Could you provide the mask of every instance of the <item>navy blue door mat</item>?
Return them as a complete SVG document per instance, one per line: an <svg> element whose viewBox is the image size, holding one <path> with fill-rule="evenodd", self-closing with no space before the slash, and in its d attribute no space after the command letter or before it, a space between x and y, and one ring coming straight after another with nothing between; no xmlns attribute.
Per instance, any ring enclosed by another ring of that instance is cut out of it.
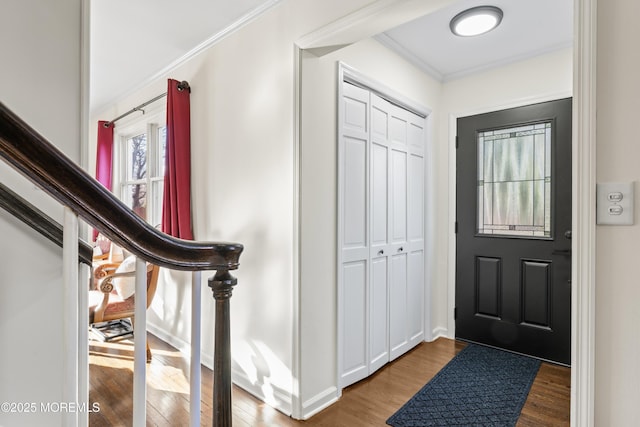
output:
<svg viewBox="0 0 640 427"><path fill-rule="evenodd" d="M387 424L394 427L452 426L515 426L532 384L540 366L540 361L532 358L478 345L469 344L440 371L414 396L387 420Z"/></svg>

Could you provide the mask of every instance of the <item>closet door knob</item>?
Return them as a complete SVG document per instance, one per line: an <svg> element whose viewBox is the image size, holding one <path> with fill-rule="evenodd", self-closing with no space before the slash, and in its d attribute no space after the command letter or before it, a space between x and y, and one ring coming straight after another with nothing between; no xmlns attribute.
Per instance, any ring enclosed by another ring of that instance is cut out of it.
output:
<svg viewBox="0 0 640 427"><path fill-rule="evenodd" d="M398 250L398 252L402 252L403 251L403 247L399 247Z"/></svg>
<svg viewBox="0 0 640 427"><path fill-rule="evenodd" d="M378 255L383 255L384 254L384 250L379 250L378 253Z"/></svg>

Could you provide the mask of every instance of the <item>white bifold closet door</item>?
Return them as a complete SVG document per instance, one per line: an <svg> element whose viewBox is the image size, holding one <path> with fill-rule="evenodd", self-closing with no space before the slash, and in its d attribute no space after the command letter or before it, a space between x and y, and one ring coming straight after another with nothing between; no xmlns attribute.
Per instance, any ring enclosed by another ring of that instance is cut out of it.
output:
<svg viewBox="0 0 640 427"><path fill-rule="evenodd" d="M343 86L343 95L340 121L339 164L339 213L338 240L340 247L339 307L341 311L339 322L341 345L341 386L344 387L368 376L386 363L404 353L424 339L424 163L425 119L390 102L367 90L345 82Z"/></svg>

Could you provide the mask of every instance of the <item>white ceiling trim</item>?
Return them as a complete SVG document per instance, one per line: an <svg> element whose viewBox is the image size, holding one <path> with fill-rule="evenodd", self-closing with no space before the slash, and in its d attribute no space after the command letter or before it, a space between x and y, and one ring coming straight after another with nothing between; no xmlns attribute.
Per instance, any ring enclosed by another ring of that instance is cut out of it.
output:
<svg viewBox="0 0 640 427"><path fill-rule="evenodd" d="M384 33L382 33L373 37L383 45L392 50L436 80L442 83L462 78L477 73L504 66L529 59L556 51L573 47L572 41L562 43L520 55L516 55L508 58L495 61L475 67L469 68L453 73L444 74L432 66L415 55L391 37Z"/></svg>
<svg viewBox="0 0 640 427"><path fill-rule="evenodd" d="M398 54L433 78L440 82L444 82L444 75L429 64L419 58L410 51L400 44L394 39L385 33L381 33L373 37L380 43Z"/></svg>
<svg viewBox="0 0 640 427"><path fill-rule="evenodd" d="M573 41L562 43L539 50L528 52L525 54L512 56L506 59L496 61L463 70L453 73L445 74L443 77L443 82L446 82L465 77L477 73L500 67L529 59L554 52L560 50L570 48L573 46Z"/></svg>

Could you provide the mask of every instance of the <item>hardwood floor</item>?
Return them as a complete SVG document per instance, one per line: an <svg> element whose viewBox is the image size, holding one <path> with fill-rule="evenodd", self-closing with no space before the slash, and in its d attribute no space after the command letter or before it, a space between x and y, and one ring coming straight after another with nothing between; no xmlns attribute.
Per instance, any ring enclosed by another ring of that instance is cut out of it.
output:
<svg viewBox="0 0 640 427"><path fill-rule="evenodd" d="M297 426L355 427L384 426L386 420L409 399L464 347L464 343L442 338L430 343L423 343L368 378L345 389L341 400L306 421L296 421L261 402L235 386L233 390L233 426L257 427L276 426L280 427ZM130 426L132 413L132 369L133 346L130 340L107 344L91 341L90 346L90 403L98 403L101 411L90 414L90 426ZM188 362L180 352L153 336L148 336L154 359L147 366L148 383L147 398L147 426L187 426L189 421L188 412L189 407ZM543 363L529 394L517 426L568 426L570 406L570 368ZM202 368L202 426L211 426L212 374L208 368Z"/></svg>

